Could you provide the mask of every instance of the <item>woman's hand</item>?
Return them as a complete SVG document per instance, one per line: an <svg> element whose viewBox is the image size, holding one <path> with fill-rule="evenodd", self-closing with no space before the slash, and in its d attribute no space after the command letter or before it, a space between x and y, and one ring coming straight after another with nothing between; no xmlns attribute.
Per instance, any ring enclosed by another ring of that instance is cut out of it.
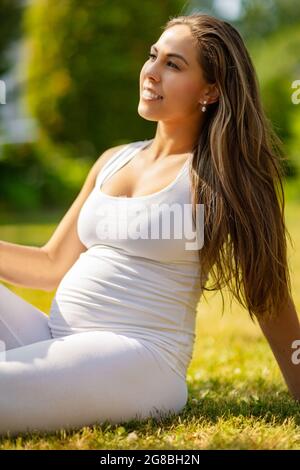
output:
<svg viewBox="0 0 300 470"><path fill-rule="evenodd" d="M290 298L285 308L278 312L277 318L267 319L258 319L259 324L273 352L290 392L296 401L300 401L300 325L297 313L292 299Z"/></svg>

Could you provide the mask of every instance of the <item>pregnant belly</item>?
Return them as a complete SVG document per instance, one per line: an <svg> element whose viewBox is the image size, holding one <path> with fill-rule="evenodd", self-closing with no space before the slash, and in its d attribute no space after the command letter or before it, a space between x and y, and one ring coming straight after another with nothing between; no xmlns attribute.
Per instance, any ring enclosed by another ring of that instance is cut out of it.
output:
<svg viewBox="0 0 300 470"><path fill-rule="evenodd" d="M110 331L138 339L145 342L149 348L153 348L176 370L181 370L182 377L191 358L195 334L195 309L199 294L196 289L193 296L187 286L194 286L192 279L178 270L136 257L130 258L125 254L110 250L93 247L82 254L66 274L59 285L51 305L48 323L53 337L59 337L82 332L95 330Z"/></svg>
<svg viewBox="0 0 300 470"><path fill-rule="evenodd" d="M103 249L93 249L81 254L77 261L66 274L58 287L50 309L49 325L54 335L65 334L94 328L118 331L134 331L146 329L156 335L165 331L176 333L180 326L184 329L185 325L181 325L184 313L192 306L182 296L179 280L171 278L167 268L138 258L130 259L126 255ZM186 325L186 332L190 332L191 325Z"/></svg>

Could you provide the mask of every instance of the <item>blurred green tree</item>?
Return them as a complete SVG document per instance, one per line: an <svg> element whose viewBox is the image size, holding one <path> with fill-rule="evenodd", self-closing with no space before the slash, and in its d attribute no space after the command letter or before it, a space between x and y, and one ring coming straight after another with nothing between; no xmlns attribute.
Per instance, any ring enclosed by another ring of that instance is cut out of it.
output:
<svg viewBox="0 0 300 470"><path fill-rule="evenodd" d="M300 104L295 104L292 100L292 94L296 91L292 87L293 82L300 79L300 64L299 60L300 38L300 21L292 26L287 26L283 27L269 35L262 41L257 39L251 43L251 55L253 56L260 84L262 98L267 115L271 120L275 129L283 142L286 153L289 158L289 163L287 169L287 175L294 176L300 172Z"/></svg>
<svg viewBox="0 0 300 470"><path fill-rule="evenodd" d="M140 70L147 57L149 45L161 34L161 27L171 15L179 14L184 3L182 0L165 0L161 2L130 0L125 1L92 0L83 2L79 0L65 0L55 3L55 9L51 1L40 0L31 3L25 14L25 26L29 58L27 91L29 105L41 128L42 135L49 137L53 142L71 147L73 156L85 155L93 157L108 146L120 144L129 139L138 140L149 128L149 123L141 119L137 112L139 97L139 76Z"/></svg>
<svg viewBox="0 0 300 470"><path fill-rule="evenodd" d="M0 0L0 69L0 77L7 72L13 64L12 61L12 57L8 54L8 50L13 41L20 37L21 31L21 18L23 10L20 0Z"/></svg>
<svg viewBox="0 0 300 470"><path fill-rule="evenodd" d="M241 33L246 42L256 39L260 41L265 39L280 30L286 27L292 27L300 24L300 15L299 0L241 0L241 15L233 22Z"/></svg>

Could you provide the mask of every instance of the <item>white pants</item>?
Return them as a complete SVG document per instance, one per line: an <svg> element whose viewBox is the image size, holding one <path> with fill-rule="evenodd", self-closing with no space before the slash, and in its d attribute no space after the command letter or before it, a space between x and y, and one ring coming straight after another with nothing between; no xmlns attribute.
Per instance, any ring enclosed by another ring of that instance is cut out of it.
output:
<svg viewBox="0 0 300 470"><path fill-rule="evenodd" d="M60 429L74 428L107 422L117 424L133 419L143 420L149 417L160 418L179 413L186 404L188 395L186 382L140 340L108 331L89 331L56 338L52 338L48 323L48 316L4 286L0 284L0 343L6 350L0 354L0 433L13 435L28 431L54 431Z"/></svg>

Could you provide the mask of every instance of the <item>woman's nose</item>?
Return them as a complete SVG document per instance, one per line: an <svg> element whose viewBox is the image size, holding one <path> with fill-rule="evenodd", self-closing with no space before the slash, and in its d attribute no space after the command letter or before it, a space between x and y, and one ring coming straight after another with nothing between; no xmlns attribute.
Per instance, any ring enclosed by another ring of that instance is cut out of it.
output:
<svg viewBox="0 0 300 470"><path fill-rule="evenodd" d="M160 78L160 72L159 67L157 64L157 62L154 62L147 64L144 71L144 76L148 78L152 78L159 82Z"/></svg>

